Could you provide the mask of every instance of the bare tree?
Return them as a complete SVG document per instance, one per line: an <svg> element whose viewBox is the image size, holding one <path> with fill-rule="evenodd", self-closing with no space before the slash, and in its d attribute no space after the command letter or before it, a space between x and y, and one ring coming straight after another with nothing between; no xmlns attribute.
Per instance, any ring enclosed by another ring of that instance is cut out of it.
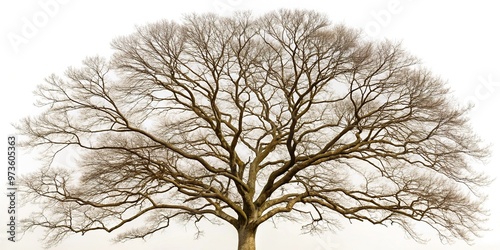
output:
<svg viewBox="0 0 500 250"><path fill-rule="evenodd" d="M46 229L48 245L55 244L71 233L84 233L94 230L114 231L133 221L146 219L147 223L118 235L117 241L145 237L168 227L172 220L226 222L238 231L238 250L255 250L255 235L260 224L278 217L304 223L304 230L312 232L335 226L339 218L389 225L397 224L418 241L421 237L414 224L428 224L445 241L457 238L470 242L482 229L481 223L486 218L480 187L489 183L484 175L474 170L471 165L487 156L487 151L471 131L463 108L452 102L443 81L420 66L418 61L395 43L366 41L359 32L341 25L334 27L324 15L309 11L282 10L257 17L245 12L226 17L209 14L187 16L182 23L163 21L141 27L133 34L116 39L112 44L116 52L110 62L98 57L86 59L82 68L69 68L64 77L52 76L39 89L40 103L48 110L35 118L27 118L18 126L28 137L27 146L47 148L49 160L42 170L25 177L23 184L29 197L41 204L41 210L24 221L25 228L42 227ZM81 153L75 168L59 168L49 163L57 154L68 150Z"/></svg>

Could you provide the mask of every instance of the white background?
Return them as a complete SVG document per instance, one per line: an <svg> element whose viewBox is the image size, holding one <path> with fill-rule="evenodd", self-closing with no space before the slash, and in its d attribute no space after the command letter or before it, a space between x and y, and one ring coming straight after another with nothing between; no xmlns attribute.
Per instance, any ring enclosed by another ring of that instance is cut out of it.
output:
<svg viewBox="0 0 500 250"><path fill-rule="evenodd" d="M498 111L500 107L500 40L499 36L500 6L494 1L411 1L404 0L350 1L231 0L129 1L39 0L35 1L1 1L0 6L0 62L1 90L0 155L5 156L7 135L16 133L11 124L26 116L40 112L33 107L34 98L31 92L51 73L61 74L68 66L77 66L87 56L99 55L108 56L112 53L109 44L113 38L133 32L135 25L141 25L163 19L179 20L185 13L209 11L224 14L237 10L251 10L257 14L281 8L303 8L317 10L327 14L334 23L342 22L346 25L364 30L369 39L389 39L401 42L408 51L422 59L423 64L445 80L460 103L473 102L475 106L470 115L473 127L486 142L492 144L492 156L486 164L476 166L496 178L500 177L498 146L494 144L500 137L497 121ZM490 210L491 216L488 225L491 230L483 233L472 246L459 242L453 245L442 245L434 234L429 230L430 242L423 246L408 238L399 228L378 226L361 223L345 224L341 230L326 233L319 236L300 235L300 226L292 224L278 224L276 229L271 223L260 228L257 237L258 250L285 249L399 249L500 249L500 196L498 180L485 190L490 196L486 205ZM193 228L182 225L175 226L144 241L134 241L112 244L110 240L114 236L104 233L90 233L83 237L75 235L53 249L236 249L236 232L228 226L206 226L204 236L195 241ZM28 233L18 243L7 242L7 198L4 191L0 197L0 249L40 249L40 232ZM32 154L20 148L19 173L25 173L40 167ZM0 169L0 189L6 190L6 160L1 160L4 170ZM17 211L23 216L28 216L30 207L23 207Z"/></svg>

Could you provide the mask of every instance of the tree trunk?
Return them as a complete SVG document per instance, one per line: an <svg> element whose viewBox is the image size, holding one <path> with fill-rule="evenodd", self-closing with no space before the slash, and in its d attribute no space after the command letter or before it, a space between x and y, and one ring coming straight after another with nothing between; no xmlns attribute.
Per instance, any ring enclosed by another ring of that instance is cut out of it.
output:
<svg viewBox="0 0 500 250"><path fill-rule="evenodd" d="M257 228L256 228L243 227L238 230L238 250L255 250L256 248L255 243L255 239Z"/></svg>

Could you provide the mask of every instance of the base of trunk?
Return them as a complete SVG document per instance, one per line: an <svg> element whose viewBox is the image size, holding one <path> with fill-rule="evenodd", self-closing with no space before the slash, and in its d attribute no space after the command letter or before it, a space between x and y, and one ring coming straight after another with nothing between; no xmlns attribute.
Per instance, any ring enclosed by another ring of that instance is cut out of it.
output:
<svg viewBox="0 0 500 250"><path fill-rule="evenodd" d="M238 230L238 250L254 250L256 249L255 244L256 228L242 228Z"/></svg>

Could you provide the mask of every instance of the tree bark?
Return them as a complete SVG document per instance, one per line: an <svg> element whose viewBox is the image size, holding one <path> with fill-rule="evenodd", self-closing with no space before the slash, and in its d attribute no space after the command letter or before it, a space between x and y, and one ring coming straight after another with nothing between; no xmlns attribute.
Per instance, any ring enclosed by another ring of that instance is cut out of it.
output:
<svg viewBox="0 0 500 250"><path fill-rule="evenodd" d="M238 230L238 250L256 250L255 239L257 229L256 227L243 227Z"/></svg>

